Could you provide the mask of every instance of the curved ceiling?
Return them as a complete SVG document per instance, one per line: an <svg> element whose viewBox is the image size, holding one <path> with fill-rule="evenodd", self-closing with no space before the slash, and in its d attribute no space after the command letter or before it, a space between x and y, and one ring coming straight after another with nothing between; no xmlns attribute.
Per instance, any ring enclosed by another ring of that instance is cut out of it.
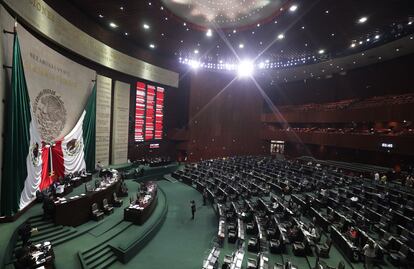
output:
<svg viewBox="0 0 414 269"><path fill-rule="evenodd" d="M192 59L216 67L223 63L238 63L243 59L254 59L256 62L275 69L281 69L292 66L294 62L307 65L343 57L381 46L413 33L414 5L412 0L261 0L146 0L138 1L68 0L84 13L126 41L132 42L147 49L160 57L169 57L178 59Z"/></svg>
<svg viewBox="0 0 414 269"><path fill-rule="evenodd" d="M183 20L205 29L212 28L238 28L248 26L275 16L279 13L281 8L289 1L285 0L242 0L207 0L161 0L162 4Z"/></svg>

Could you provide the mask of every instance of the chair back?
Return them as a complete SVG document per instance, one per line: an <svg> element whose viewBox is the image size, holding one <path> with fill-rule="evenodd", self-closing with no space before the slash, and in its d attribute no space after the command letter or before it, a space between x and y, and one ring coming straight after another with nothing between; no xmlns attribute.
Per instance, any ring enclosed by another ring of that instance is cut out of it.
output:
<svg viewBox="0 0 414 269"><path fill-rule="evenodd" d="M337 269L345 269L345 265L343 261L340 261L337 267Z"/></svg>
<svg viewBox="0 0 414 269"><path fill-rule="evenodd" d="M407 256L409 249L407 245L405 244L404 243L401 247L399 252L400 252L405 255Z"/></svg>

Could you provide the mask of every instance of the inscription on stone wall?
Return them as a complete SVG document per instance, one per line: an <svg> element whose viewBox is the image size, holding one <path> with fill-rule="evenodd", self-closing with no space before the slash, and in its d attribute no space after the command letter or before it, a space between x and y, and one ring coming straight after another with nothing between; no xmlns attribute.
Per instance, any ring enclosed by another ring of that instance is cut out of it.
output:
<svg viewBox="0 0 414 269"><path fill-rule="evenodd" d="M104 166L109 165L109 158L110 136L110 130L111 108L111 98L112 82L111 78L106 77L98 75L97 78L97 90L96 123L96 162L100 161Z"/></svg>
<svg viewBox="0 0 414 269"><path fill-rule="evenodd" d="M129 84L117 81L115 83L114 95L113 118L112 145L112 164L119 164L126 163L128 159L128 139L129 117L130 86Z"/></svg>

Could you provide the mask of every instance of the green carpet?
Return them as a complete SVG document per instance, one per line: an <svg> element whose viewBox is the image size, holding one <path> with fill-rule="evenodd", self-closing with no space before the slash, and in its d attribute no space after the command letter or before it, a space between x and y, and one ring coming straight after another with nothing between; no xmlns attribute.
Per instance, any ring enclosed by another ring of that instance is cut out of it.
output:
<svg viewBox="0 0 414 269"><path fill-rule="evenodd" d="M168 213L165 222L160 230L141 252L132 259L128 264L124 265L118 261L108 268L134 268L157 269L161 268L178 269L189 269L200 268L204 257L211 246L211 243L217 231L217 219L211 206L202 206L202 195L194 189L181 183L172 183L165 181L159 181L158 184L166 193L168 204ZM195 220L191 220L190 200L196 200L197 210Z"/></svg>

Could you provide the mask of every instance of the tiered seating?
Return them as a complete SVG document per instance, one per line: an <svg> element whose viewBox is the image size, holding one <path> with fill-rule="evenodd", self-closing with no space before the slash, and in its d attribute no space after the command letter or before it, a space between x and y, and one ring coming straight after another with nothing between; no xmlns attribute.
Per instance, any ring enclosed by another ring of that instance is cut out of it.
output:
<svg viewBox="0 0 414 269"><path fill-rule="evenodd" d="M205 161L186 166L184 170L173 173L173 177L197 188L200 192L207 191L209 199L214 203L220 218L218 236L223 243L226 239L230 244L234 244L236 249L245 243L247 252L260 254L267 252L274 254L283 253L289 248L295 256L307 256L328 257L332 244L338 248L346 259L353 263L364 262L363 247L371 241L376 243L376 264L388 261L396 266L413 263L414 232L412 233L414 212L412 204L407 202L414 200L414 193L396 189L386 185L381 185L369 180L344 174L332 165L316 165L311 162L296 160L292 161L278 160L268 157L252 157L248 156ZM357 235L354 239L350 234L351 226ZM327 236L320 244L322 232ZM254 265L255 261L251 260L250 265Z"/></svg>

